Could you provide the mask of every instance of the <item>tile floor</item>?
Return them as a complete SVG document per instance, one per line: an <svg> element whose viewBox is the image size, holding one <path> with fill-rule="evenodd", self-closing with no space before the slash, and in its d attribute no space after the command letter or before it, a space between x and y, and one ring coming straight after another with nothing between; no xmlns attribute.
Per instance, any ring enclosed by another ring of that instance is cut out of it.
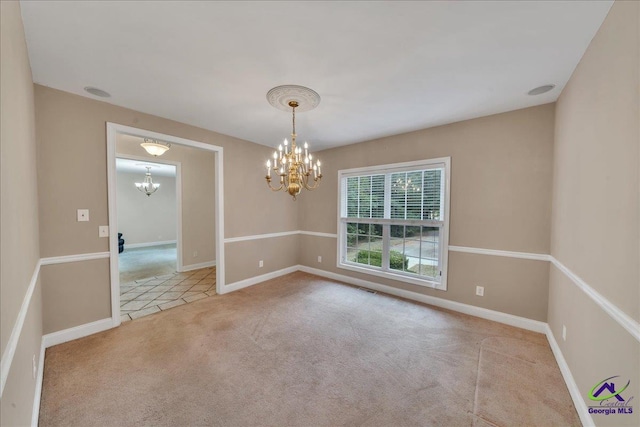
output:
<svg viewBox="0 0 640 427"><path fill-rule="evenodd" d="M120 285L121 297L121 323L151 314L187 303L211 296L216 294L216 268L212 267L186 272L170 274L133 281Z"/></svg>

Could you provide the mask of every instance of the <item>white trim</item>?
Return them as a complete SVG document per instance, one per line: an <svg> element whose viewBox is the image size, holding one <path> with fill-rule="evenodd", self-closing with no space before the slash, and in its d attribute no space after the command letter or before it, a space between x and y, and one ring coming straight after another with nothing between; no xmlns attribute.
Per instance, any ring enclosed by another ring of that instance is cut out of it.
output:
<svg viewBox="0 0 640 427"><path fill-rule="evenodd" d="M514 258L535 260L544 261L550 261L550 255L546 254L532 253L509 251L480 248L457 246L449 245L449 251L469 253L485 255L497 256Z"/></svg>
<svg viewBox="0 0 640 427"><path fill-rule="evenodd" d="M254 235L243 236L224 239L224 243L231 243L245 241L262 239L280 237L299 234L301 232L298 230L289 231Z"/></svg>
<svg viewBox="0 0 640 427"><path fill-rule="evenodd" d="M305 231L301 230L298 232L302 235L307 235L321 237L333 238L337 238L338 236L337 234L331 233L316 232L310 231Z"/></svg>
<svg viewBox="0 0 640 427"><path fill-rule="evenodd" d="M540 333L545 333L547 324L543 322L475 306L422 294L372 282L318 269L305 266L298 266L298 270L308 273L379 291L400 297L447 309L466 314Z"/></svg>
<svg viewBox="0 0 640 427"><path fill-rule="evenodd" d="M133 249L137 248L150 247L164 245L173 244L177 244L177 240L168 240L166 241L149 242L145 243L125 244L125 250L128 249Z"/></svg>
<svg viewBox="0 0 640 427"><path fill-rule="evenodd" d="M183 266L181 272L185 272L199 269L204 268L212 267L216 266L216 260L212 260L214 261L205 262L194 264L187 265Z"/></svg>
<svg viewBox="0 0 640 427"><path fill-rule="evenodd" d="M112 318L108 318L81 325L44 335L43 338L44 347L47 348L70 341L110 329L119 325L115 325Z"/></svg>
<svg viewBox="0 0 640 427"><path fill-rule="evenodd" d="M15 353L25 320L31 301L38 278L41 264L41 260L37 260L34 270L15 322L8 341L0 361L0 398L1 398Z"/></svg>
<svg viewBox="0 0 640 427"><path fill-rule="evenodd" d="M246 241L263 239L268 238L281 237L293 235L306 235L322 237L333 238L338 238L337 234L331 233L316 232L312 231L296 230L281 232L269 233L254 235L250 235L237 237L227 238L224 241L224 243L232 243Z"/></svg>
<svg viewBox="0 0 640 427"><path fill-rule="evenodd" d="M369 166L365 167L345 169L339 171L339 177L357 176L362 174L366 174L371 172L380 173L391 173L395 171L405 172L406 171L428 169L432 169L435 167L428 166L440 163L446 163L449 167L451 156L437 158L420 160L382 165Z"/></svg>
<svg viewBox="0 0 640 427"><path fill-rule="evenodd" d="M119 325L120 317L119 261L118 257L119 251L119 247L117 231L117 204L116 206L117 194L116 147L116 136L118 132L118 127L108 122L106 123L107 142L107 162L108 184L107 188L108 192L108 222L110 233L109 239L111 291L110 294L111 312L115 327Z"/></svg>
<svg viewBox="0 0 640 427"><path fill-rule="evenodd" d="M563 273L581 290L589 297L605 312L615 321L634 337L640 343L640 323L633 319L614 304L590 286L583 280L559 261L552 256L550 256L552 263Z"/></svg>
<svg viewBox="0 0 640 427"><path fill-rule="evenodd" d="M41 338L41 344L39 356L38 366L38 370L36 378L36 388L34 396L34 401L32 411L32 416L31 427L38 427L40 405L42 389L43 381L44 364L45 352L45 347L44 338Z"/></svg>
<svg viewBox="0 0 640 427"><path fill-rule="evenodd" d="M221 147L215 153L216 160L215 163L216 184L215 197L215 233L216 239L215 244L217 261L216 276L216 292L219 293L225 284L225 263L224 230L224 152Z"/></svg>
<svg viewBox="0 0 640 427"><path fill-rule="evenodd" d="M586 427L595 427L595 424L591 416L588 411L588 408L582 397L579 389L573 377L569 367L554 336L550 327L547 323L545 333L550 346L572 399L577 412L580 418L582 425Z"/></svg>
<svg viewBox="0 0 640 427"><path fill-rule="evenodd" d="M111 285L111 301L113 326L118 326L120 322L120 303L117 235L116 176L116 134L125 134L144 138L159 139L174 144L197 148L215 153L215 242L217 263L216 276L216 292L220 294L225 285L224 222L224 160L223 147L166 134L151 131L114 123L107 121L106 126L107 145L108 199L109 225L110 229L110 263ZM182 238L178 234L178 246Z"/></svg>
<svg viewBox="0 0 640 427"><path fill-rule="evenodd" d="M43 258L39 261L41 265L49 265L75 262L109 258L110 254L109 252L100 252L96 253L90 253L50 257Z"/></svg>
<svg viewBox="0 0 640 427"><path fill-rule="evenodd" d="M272 279L288 274L295 272L300 270L301 266L297 265L296 265L261 275L242 280L225 286L223 291L218 293L224 294L239 290L262 282L268 280Z"/></svg>
<svg viewBox="0 0 640 427"><path fill-rule="evenodd" d="M362 267L363 264L358 264L351 261L347 261L337 265L337 267L341 269L353 271L357 273L370 275L393 280L440 291L446 291L446 289L440 287L440 283L426 279L417 278L412 275L400 271L396 272L393 270L384 270L372 267Z"/></svg>

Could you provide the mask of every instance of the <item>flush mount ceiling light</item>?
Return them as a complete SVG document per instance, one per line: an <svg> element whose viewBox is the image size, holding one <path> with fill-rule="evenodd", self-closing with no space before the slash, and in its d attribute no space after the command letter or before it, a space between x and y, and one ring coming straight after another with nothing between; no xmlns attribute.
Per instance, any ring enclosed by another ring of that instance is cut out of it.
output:
<svg viewBox="0 0 640 427"><path fill-rule="evenodd" d="M292 111L292 119L291 148L286 138L273 154L273 165L269 159L266 163L267 174L265 178L269 187L273 191L286 191L295 199L302 189L313 190L317 188L322 177L320 161L316 159L314 164L313 156L309 151L309 144L305 142L303 148L297 146L296 141L295 117L296 109L300 112L310 111L320 103L320 96L314 91L305 87L293 85L286 85L273 88L267 94L267 100L274 107L284 111ZM271 174L273 170L279 177L279 187L273 187L271 183Z"/></svg>
<svg viewBox="0 0 640 427"><path fill-rule="evenodd" d="M111 95L107 92L98 88L87 86L88 87L84 87L84 91L93 95L106 98L110 97Z"/></svg>
<svg viewBox="0 0 640 427"><path fill-rule="evenodd" d="M135 183L136 188L140 191L144 193L149 196L157 191L160 186L160 183L153 183L152 178L150 172L151 166L144 166L147 170L143 183Z"/></svg>
<svg viewBox="0 0 640 427"><path fill-rule="evenodd" d="M529 91L528 94L529 95L533 96L543 94L550 91L554 89L556 85L554 84L547 84L549 85L545 85L537 87Z"/></svg>
<svg viewBox="0 0 640 427"><path fill-rule="evenodd" d="M168 143L161 143L156 140L150 139L145 138L143 143L139 144L147 151L147 153L153 156L157 157L165 153L169 149L171 145Z"/></svg>

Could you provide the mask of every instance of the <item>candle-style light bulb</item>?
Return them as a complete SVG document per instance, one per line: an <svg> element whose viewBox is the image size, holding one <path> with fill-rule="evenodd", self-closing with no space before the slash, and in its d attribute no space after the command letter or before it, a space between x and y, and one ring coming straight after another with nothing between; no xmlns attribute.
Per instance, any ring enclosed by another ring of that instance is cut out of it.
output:
<svg viewBox="0 0 640 427"><path fill-rule="evenodd" d="M267 177L270 177L271 175L271 164L270 160L267 160L266 166L267 170Z"/></svg>
<svg viewBox="0 0 640 427"><path fill-rule="evenodd" d="M318 159L317 163L318 173L320 175L322 175L321 170L321 162Z"/></svg>

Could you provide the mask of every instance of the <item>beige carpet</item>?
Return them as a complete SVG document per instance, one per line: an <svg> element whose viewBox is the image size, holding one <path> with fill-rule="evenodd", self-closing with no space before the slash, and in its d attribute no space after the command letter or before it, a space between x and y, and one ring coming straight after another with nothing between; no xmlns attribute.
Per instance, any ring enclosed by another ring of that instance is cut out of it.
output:
<svg viewBox="0 0 640 427"><path fill-rule="evenodd" d="M581 425L544 335L379 294L374 294L303 273L296 273L223 296L216 296L126 323L117 329L47 349L39 425L44 426L347 426L558 426Z"/></svg>

